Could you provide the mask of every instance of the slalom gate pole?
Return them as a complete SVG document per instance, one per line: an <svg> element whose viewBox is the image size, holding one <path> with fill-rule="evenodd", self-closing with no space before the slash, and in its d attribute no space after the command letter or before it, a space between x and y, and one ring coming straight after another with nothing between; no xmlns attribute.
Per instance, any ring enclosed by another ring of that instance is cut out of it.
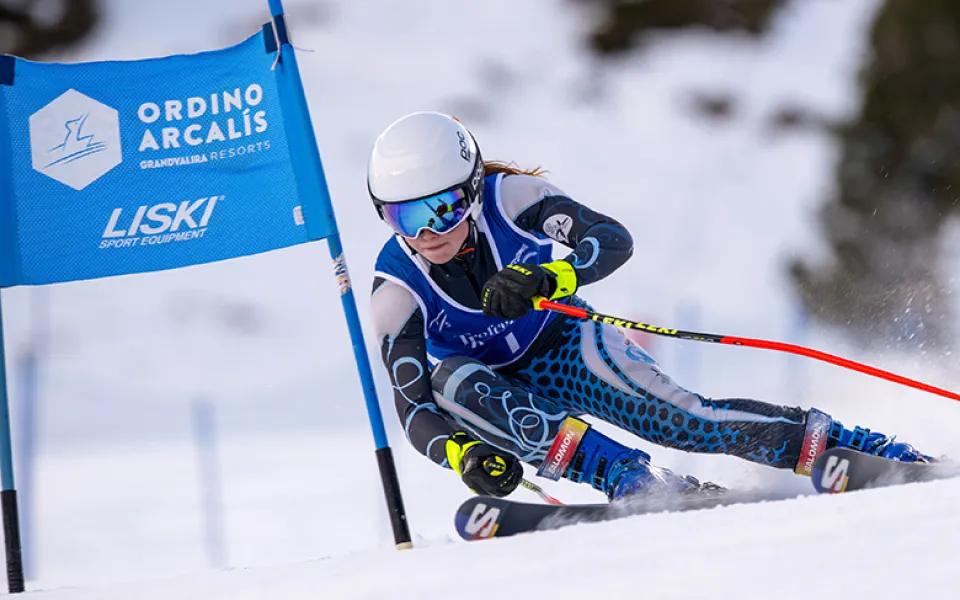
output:
<svg viewBox="0 0 960 600"><path fill-rule="evenodd" d="M643 331L647 333L684 340L715 343L780 351L807 357L826 362L845 368L954 400L960 402L960 394L943 389L874 367L806 347L780 342L687 331L662 327L606 315L589 310L547 300L543 298L536 298L533 303L537 310L552 310L570 316L623 328Z"/></svg>
<svg viewBox="0 0 960 600"><path fill-rule="evenodd" d="M355 298L350 280L339 233L335 231L326 237L340 292L342 306L347 324L368 416L376 447L376 459L392 528L396 548L401 550L412 548L411 537L393 454L388 441ZM289 139L298 143L299 154L311 162L306 169L310 174L308 183L313 192L329 197L329 193L311 120L309 109L294 50L289 37L281 0L268 0L272 21L272 35L276 42L278 56L274 64L281 86L281 100L286 95L289 112L288 131L297 131L299 135Z"/></svg>
<svg viewBox="0 0 960 600"><path fill-rule="evenodd" d="M2 505L2 513L8 589L10 593L20 593L25 591L18 503L14 477L9 406L2 325L2 307L0 307L0 479L2 479L2 491L0 491L0 505Z"/></svg>

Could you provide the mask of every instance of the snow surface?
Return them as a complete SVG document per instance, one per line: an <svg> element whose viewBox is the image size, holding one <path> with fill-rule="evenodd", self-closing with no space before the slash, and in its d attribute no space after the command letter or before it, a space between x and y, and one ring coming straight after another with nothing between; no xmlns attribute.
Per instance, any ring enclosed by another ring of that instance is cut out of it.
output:
<svg viewBox="0 0 960 600"><path fill-rule="evenodd" d="M503 595L786 598L857 593L880 597L951 597L951 568L957 548L957 482L945 481L833 498L807 498L695 513L650 516L483 544L465 544L454 536L452 513L468 493L457 478L414 453L401 436L373 338L367 338L417 549L393 551L369 430L327 248L322 243L172 272L3 292L4 326L17 442L21 392L19 361L30 346L31 306L47 304L50 310L41 376L38 462L23 508L31 517L29 588L53 598L423 598ZM859 99L852 76L864 59L865 29L876 10L877 0L793 2L764 40L720 38L702 31L659 38L643 52L606 66L582 52L583 10L560 0L468 3L287 1L288 12L299 59L361 313L365 318L373 261L388 232L376 222L363 185L368 150L377 133L393 119L412 110L434 109L457 113L477 135L486 156L547 167L550 179L575 197L621 220L636 234L638 253L620 273L583 291L601 311L675 327L802 343L952 389L960 388L955 356L869 354L800 320L783 270L792 254L825 255L814 214L831 189L837 146L822 133L774 134L769 119L783 102L802 102L838 119L855 111ZM897 434L933 454L960 455L956 403L812 361L769 352L653 339L648 348L681 383L707 395L749 397L824 409L843 421ZM61 61L130 59L223 47L252 34L267 17L263 1L108 0L108 19L97 38ZM213 569L204 546L199 467L191 435L191 409L198 400L214 405L220 438L226 573ZM604 427L608 433L651 452L658 463L733 487L769 489L779 494L811 494L808 480L725 456L699 456L658 448ZM701 91L733 92L738 100L733 121L711 122L690 111L691 97ZM596 492L565 482L543 486L566 501L597 501ZM948 248L960 259L960 234Z"/></svg>
<svg viewBox="0 0 960 600"><path fill-rule="evenodd" d="M468 544L437 544L410 551L381 550L274 567L247 569L91 589L69 589L36 594L44 600L154 600L296 598L414 599L451 597L486 600L493 596L563 598L776 598L780 600L848 597L852 593L872 598L955 598L956 574L952 559L960 549L960 517L955 504L960 481L948 480L831 497L819 496L677 514L659 514Z"/></svg>

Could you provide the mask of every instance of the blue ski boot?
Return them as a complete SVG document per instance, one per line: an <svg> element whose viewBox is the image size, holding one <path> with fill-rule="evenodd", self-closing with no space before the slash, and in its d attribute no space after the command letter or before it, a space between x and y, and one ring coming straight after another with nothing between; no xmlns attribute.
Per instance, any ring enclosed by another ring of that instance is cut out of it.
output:
<svg viewBox="0 0 960 600"><path fill-rule="evenodd" d="M822 411L811 409L807 416L806 430L799 460L794 472L810 477L816 459L824 450L835 447L848 448L865 453L901 462L936 462L933 458L918 451L909 444L897 441L892 437L864 428L856 427L852 430L845 429L841 423Z"/></svg>
<svg viewBox="0 0 960 600"><path fill-rule="evenodd" d="M720 487L713 484L701 484L696 478L680 476L667 469L654 466L650 462L650 456L644 452L623 445L605 436L586 423L573 417L567 417L538 471L538 475L557 480L562 476L574 482L587 482L596 489L605 493L610 501L618 500L631 496L652 494L689 493L704 490L721 491Z"/></svg>
<svg viewBox="0 0 960 600"><path fill-rule="evenodd" d="M845 429L839 421L833 421L831 428L827 447L845 447L869 454L901 462L934 462L933 458L921 453L908 443L897 441L894 435L889 437L881 433L857 426L850 430Z"/></svg>

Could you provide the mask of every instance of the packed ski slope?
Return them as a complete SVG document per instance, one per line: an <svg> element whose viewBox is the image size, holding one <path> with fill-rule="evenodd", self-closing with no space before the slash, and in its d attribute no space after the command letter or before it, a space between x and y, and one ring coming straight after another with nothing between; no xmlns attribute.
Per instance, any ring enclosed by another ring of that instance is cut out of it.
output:
<svg viewBox="0 0 960 600"><path fill-rule="evenodd" d="M410 551L382 550L268 568L237 570L131 584L36 593L38 600L181 600L224 598L235 600L331 598L419 600L429 598L488 599L492 596L562 598L776 598L780 600L847 597L852 592L870 598L905 598L946 599L955 597L956 575L953 558L960 549L960 512L955 508L960 481L948 480L827 497L819 496L679 514L660 514L469 544L436 544Z"/></svg>
<svg viewBox="0 0 960 600"><path fill-rule="evenodd" d="M659 515L471 546L456 540L451 515L467 492L457 479L409 450L395 422L390 389L376 371L417 550L401 553L392 550L369 432L327 249L320 243L230 262L150 275L2 292L16 439L23 441L19 358L29 349L33 307L49 306L41 378L36 467L18 471L29 529L29 587L53 598L418 598L533 593L573 598L622 592L653 597L800 597L818 589L869 589L891 597L908 585L920 597L941 597L958 539L954 480L834 498L813 498L681 515ZM562 1L461 3L287 1L289 14L301 65L355 290L364 317L374 258L386 236L366 198L364 171L371 142L386 123L412 110L435 109L458 114L475 132L487 157L547 167L552 181L579 199L624 221L637 238L637 254L620 273L583 291L602 311L689 329L802 343L954 389L960 386L955 356L867 354L799 320L784 274L784 260L793 253L822 254L814 213L830 189L837 148L822 133L774 134L769 119L783 101L801 102L840 119L858 105L853 75L863 58L865 29L876 7L875 0L793 2L768 39L721 39L701 31L657 40L640 55L606 66L581 51L582 12ZM817 363L760 351L650 339L650 350L680 382L707 395L751 397L824 409L842 420L896 433L930 453L960 456L955 403ZM100 36L64 61L138 58L223 47L247 37L266 19L265 0L138 2L110 0ZM809 482L729 457L687 455L639 443L659 463L731 487L766 488L777 495L811 493ZM192 438L191 408L199 400L216 407L222 482L222 553L216 558L205 548L200 473ZM690 111L691 99L699 91L729 92L738 98L732 121L709 122ZM569 501L597 501L595 492L562 481L547 490ZM953 232L946 248L960 265L960 232ZM370 354L378 368L376 341L368 338Z"/></svg>

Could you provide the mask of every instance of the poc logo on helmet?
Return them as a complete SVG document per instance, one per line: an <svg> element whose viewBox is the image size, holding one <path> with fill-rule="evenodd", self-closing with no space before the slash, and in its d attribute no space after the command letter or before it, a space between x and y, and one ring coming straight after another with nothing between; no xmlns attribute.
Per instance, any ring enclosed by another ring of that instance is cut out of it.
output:
<svg viewBox="0 0 960 600"><path fill-rule="evenodd" d="M118 111L75 90L71 89L29 117L29 126L33 169L78 191L93 183L122 162L122 155Z"/></svg>
<svg viewBox="0 0 960 600"><path fill-rule="evenodd" d="M458 130L457 132L458 140L460 147L460 155L464 160L469 162L471 159L471 153L466 138L462 132Z"/></svg>
<svg viewBox="0 0 960 600"><path fill-rule="evenodd" d="M479 192L485 171L484 166L482 162L478 162L474 173L470 183L471 188L473 189L475 193Z"/></svg>

